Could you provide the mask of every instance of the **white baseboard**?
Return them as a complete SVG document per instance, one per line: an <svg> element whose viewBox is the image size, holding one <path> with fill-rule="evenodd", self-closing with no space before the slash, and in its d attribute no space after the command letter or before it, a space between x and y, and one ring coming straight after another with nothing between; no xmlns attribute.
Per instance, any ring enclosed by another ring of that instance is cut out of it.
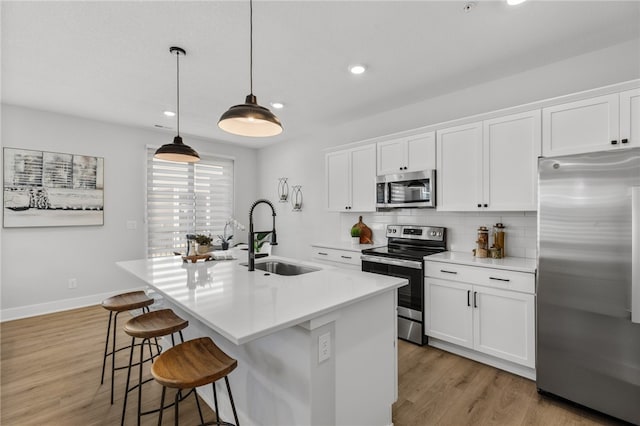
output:
<svg viewBox="0 0 640 426"><path fill-rule="evenodd" d="M475 361L495 367L526 378L535 381L536 379L536 370L531 368L520 365L469 349L437 339L429 337L427 345L453 353L457 355L471 359Z"/></svg>
<svg viewBox="0 0 640 426"><path fill-rule="evenodd" d="M144 286L139 288L127 289L117 291L98 294L69 299L65 299L37 304L5 309L0 310L0 322L8 321L36 316L94 305L99 304L105 299L114 295L132 291L144 290Z"/></svg>

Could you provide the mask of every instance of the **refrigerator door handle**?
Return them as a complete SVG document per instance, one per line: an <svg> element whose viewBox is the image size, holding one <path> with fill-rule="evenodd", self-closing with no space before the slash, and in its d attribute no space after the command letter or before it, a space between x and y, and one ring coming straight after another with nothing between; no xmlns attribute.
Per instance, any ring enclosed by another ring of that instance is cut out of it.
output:
<svg viewBox="0 0 640 426"><path fill-rule="evenodd" d="M631 291L631 322L640 324L640 187L631 187L632 195L632 247L631 254L632 258Z"/></svg>

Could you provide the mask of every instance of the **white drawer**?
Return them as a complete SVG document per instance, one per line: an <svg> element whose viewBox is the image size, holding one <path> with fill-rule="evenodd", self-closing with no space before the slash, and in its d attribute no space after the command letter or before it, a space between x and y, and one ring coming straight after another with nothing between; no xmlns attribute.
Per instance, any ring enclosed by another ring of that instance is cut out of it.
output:
<svg viewBox="0 0 640 426"><path fill-rule="evenodd" d="M361 258L360 260L361 253L352 251L334 249L319 247L312 247L312 258L316 260L334 262L360 266L361 264Z"/></svg>
<svg viewBox="0 0 640 426"><path fill-rule="evenodd" d="M531 294L535 294L535 275L530 273L483 267L470 266L450 263L430 261L425 261L425 275L429 277L437 278L503 289L522 292Z"/></svg>

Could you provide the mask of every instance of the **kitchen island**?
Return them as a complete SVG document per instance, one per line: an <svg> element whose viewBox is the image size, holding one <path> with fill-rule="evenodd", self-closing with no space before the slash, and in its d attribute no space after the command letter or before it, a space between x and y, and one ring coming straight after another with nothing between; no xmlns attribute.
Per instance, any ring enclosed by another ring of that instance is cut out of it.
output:
<svg viewBox="0 0 640 426"><path fill-rule="evenodd" d="M270 256L269 261L277 260L320 268L314 272L293 276L270 274L260 270L250 272L241 263L246 261L246 252L238 252L239 260L213 261L193 264L183 263L180 256L118 262L119 266L147 284L163 298L159 307L170 308L191 323L185 331L186 340L208 335L228 354L238 360L238 368L229 376L240 421L244 425L392 425L391 407L397 396L397 375L396 320L397 288L408 282L403 279ZM224 419L232 418L225 389L219 383L220 411ZM198 392L212 406L211 387L203 387ZM319 339L328 342L320 346Z"/></svg>

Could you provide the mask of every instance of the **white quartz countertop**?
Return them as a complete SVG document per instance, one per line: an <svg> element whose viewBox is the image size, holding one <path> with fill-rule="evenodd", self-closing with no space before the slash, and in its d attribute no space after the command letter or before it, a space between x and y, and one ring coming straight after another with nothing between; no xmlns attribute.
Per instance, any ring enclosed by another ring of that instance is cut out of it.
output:
<svg viewBox="0 0 640 426"><path fill-rule="evenodd" d="M191 263L183 263L179 256L116 262L118 266L145 282L168 300L194 316L232 342L239 345L309 320L375 295L395 289L407 283L406 279L350 270L274 256L258 259L256 263L272 260L281 260L286 262L317 267L322 270L295 276L267 275L261 270L249 272L246 266L239 265L247 262L246 250L238 253L239 259Z"/></svg>
<svg viewBox="0 0 640 426"><path fill-rule="evenodd" d="M536 273L536 259L513 257L508 257L500 259L484 258L480 258L474 257L471 253L461 252L451 252L446 252L425 256L424 261L435 261L480 267L484 267L491 268L509 270L521 272Z"/></svg>
<svg viewBox="0 0 640 426"><path fill-rule="evenodd" d="M382 247L387 245L386 241L384 242L375 242L371 244L354 244L350 241L337 241L333 242L329 242L315 243L311 244L312 247L320 247L325 248L342 250L356 252L360 253L362 250L371 248Z"/></svg>

